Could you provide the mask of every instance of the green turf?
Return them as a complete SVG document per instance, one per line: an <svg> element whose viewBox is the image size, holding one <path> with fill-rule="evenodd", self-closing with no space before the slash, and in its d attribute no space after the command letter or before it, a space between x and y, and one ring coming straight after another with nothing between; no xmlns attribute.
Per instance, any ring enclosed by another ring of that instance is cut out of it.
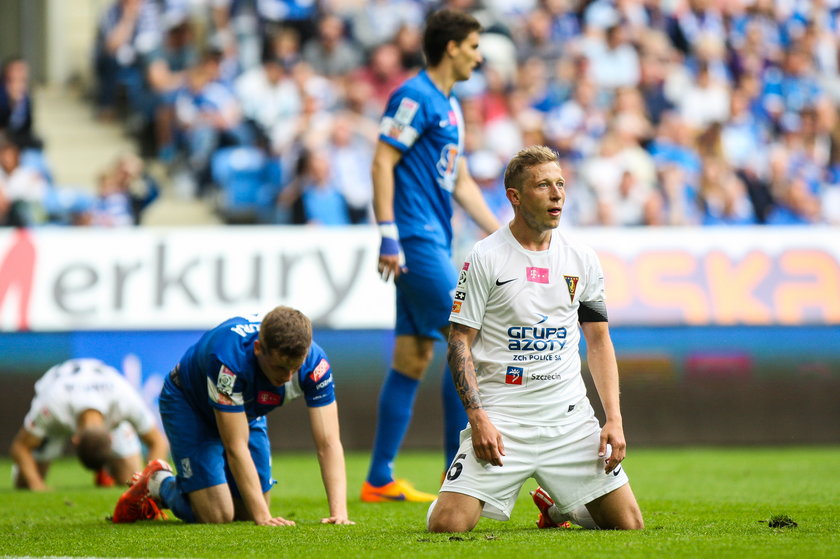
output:
<svg viewBox="0 0 840 559"><path fill-rule="evenodd" d="M526 484L511 520L506 523L483 519L472 533L455 536L424 532L425 506L417 503L362 504L356 497L369 458L364 454L349 454L350 514L356 526L328 526L317 523L327 513L316 460L310 455L276 456L274 463L279 483L274 491L273 512L296 521L297 527L267 528L244 523L216 526L187 525L177 520L116 526L105 520L121 490L92 488L92 477L71 461L57 462L48 480L54 491L40 494L0 489L0 555L61 556L263 558L307 558L380 557L389 559L470 557L521 558L571 557L640 558L714 557L719 558L840 557L840 447L804 448L633 450L625 464L645 517L646 531L635 533L603 532L576 530L536 530L534 522L537 513L526 492L536 484L532 481ZM420 489L433 491L441 469L438 454L404 453L397 464L397 473L415 480ZM777 515L789 515L799 526L771 529L766 521ZM9 480L10 463L0 460L0 479Z"/></svg>

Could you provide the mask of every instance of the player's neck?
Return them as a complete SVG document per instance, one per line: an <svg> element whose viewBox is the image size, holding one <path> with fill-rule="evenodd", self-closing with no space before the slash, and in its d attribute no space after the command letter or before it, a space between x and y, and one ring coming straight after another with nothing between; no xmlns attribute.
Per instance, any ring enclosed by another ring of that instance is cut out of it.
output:
<svg viewBox="0 0 840 559"><path fill-rule="evenodd" d="M552 235L552 229L541 231L536 230L520 220L515 219L510 222L509 228L512 235L523 248L530 251L546 251L550 246Z"/></svg>
<svg viewBox="0 0 840 559"><path fill-rule="evenodd" d="M427 67L426 72L433 84L447 96L449 96L456 80L454 79L453 74L447 63L444 61L438 65L433 67Z"/></svg>

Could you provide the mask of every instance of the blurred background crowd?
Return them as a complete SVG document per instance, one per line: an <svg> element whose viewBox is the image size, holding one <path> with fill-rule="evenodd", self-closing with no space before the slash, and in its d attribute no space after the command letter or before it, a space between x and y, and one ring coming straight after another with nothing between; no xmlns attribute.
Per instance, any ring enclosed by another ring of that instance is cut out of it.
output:
<svg viewBox="0 0 840 559"><path fill-rule="evenodd" d="M511 217L501 180L506 161L523 146L541 142L561 153L568 187L563 226L636 226L840 224L840 0L320 0L113 0L100 16L91 61L94 79L90 93L92 119L120 123L133 138L136 152L105 163L97 173L95 190L86 193L56 186L37 130L45 123L34 122L32 86L25 58L5 59L0 90L0 224L18 226L49 224L116 226L141 224L144 210L154 204L163 187L213 205L227 223L348 225L372 222L370 165L380 118L390 91L423 67L421 40L426 13L444 6L472 12L484 25L480 46L485 62L470 80L455 87L465 116L468 166L502 221ZM456 214L456 231L467 236L473 226L464 215Z"/></svg>

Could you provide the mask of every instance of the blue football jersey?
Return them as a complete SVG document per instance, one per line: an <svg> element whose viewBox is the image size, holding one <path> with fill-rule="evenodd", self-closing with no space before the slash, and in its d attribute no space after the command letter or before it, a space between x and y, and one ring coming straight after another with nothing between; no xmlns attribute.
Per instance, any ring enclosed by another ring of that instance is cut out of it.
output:
<svg viewBox="0 0 840 559"><path fill-rule="evenodd" d="M457 165L463 151L463 119L458 101L455 97L446 95L434 85L426 72L422 71L401 85L391 96L380 124L380 139L400 150L403 155L395 170L394 212L400 238L421 237L449 247L452 239L452 194L457 176Z"/></svg>
<svg viewBox="0 0 840 559"><path fill-rule="evenodd" d="M301 368L290 381L279 387L273 386L261 371L253 351L254 341L258 338L261 316L255 315L246 317L234 317L209 330L192 346L186 351L179 364L179 377L182 389L192 408L208 421L215 422L213 409L235 412L244 411L249 420L262 416L296 397L303 396L308 407L318 407L332 403L335 399L331 367L323 349L313 341Z"/></svg>

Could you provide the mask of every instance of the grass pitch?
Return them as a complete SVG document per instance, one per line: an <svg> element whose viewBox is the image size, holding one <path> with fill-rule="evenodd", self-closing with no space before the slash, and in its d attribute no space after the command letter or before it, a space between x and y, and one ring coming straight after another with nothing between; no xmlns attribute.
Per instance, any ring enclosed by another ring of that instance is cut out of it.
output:
<svg viewBox="0 0 840 559"><path fill-rule="evenodd" d="M48 480L53 490L44 494L9 490L8 480L0 491L0 556L52 556L238 558L412 558L489 557L500 558L597 557L629 559L654 557L695 558L840 557L840 447L814 448L698 449L632 449L625 465L646 520L646 531L636 533L535 529L536 510L526 492L537 485L532 480L525 485L511 520L506 523L483 519L472 533L460 535L430 534L424 531L425 505L405 503L363 504L356 498L368 464L368 454L348 454L349 509L356 526L320 526L319 519L328 514L314 454L275 455L274 470L279 482L273 491L272 512L297 521L297 527L267 528L244 523L216 526L187 525L178 520L115 525L107 521L121 489L94 489L91 476L71 459L54 464ZM419 488L433 493L443 465L438 453L403 453L397 464L397 473L414 481ZM770 520L786 517L798 525L773 529ZM10 480L10 461L0 461L0 479Z"/></svg>

